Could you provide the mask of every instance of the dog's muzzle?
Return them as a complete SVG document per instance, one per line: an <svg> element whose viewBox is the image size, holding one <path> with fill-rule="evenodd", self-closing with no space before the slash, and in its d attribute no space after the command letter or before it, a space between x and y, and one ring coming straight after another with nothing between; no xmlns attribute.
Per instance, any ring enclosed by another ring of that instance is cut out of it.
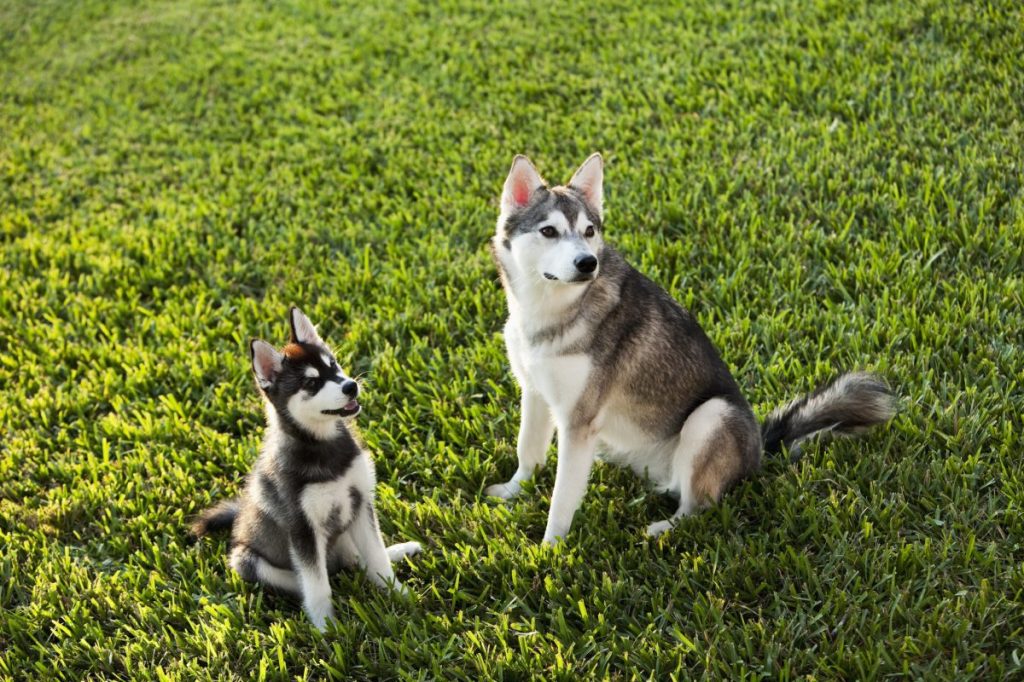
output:
<svg viewBox="0 0 1024 682"><path fill-rule="evenodd" d="M322 410L323 414L340 416L343 417L349 417L357 415L361 409L361 407L357 400L353 399L342 407L330 410Z"/></svg>

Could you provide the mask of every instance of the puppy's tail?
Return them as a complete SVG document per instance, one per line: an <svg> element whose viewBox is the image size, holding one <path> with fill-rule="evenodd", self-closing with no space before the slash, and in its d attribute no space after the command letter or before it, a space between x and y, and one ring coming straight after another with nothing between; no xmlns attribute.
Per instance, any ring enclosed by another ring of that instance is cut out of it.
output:
<svg viewBox="0 0 1024 682"><path fill-rule="evenodd" d="M240 506L237 500L227 500L219 503L212 507L201 512L191 525L191 532L194 537L199 538L214 532L231 529L239 512Z"/></svg>
<svg viewBox="0 0 1024 682"><path fill-rule="evenodd" d="M839 376L813 392L776 409L766 418L762 427L762 439L765 452L771 454L780 452L783 444L790 450L794 459L799 455L799 442L822 431L845 435L858 433L892 418L896 411L896 399L885 381L876 375L862 372L851 372Z"/></svg>

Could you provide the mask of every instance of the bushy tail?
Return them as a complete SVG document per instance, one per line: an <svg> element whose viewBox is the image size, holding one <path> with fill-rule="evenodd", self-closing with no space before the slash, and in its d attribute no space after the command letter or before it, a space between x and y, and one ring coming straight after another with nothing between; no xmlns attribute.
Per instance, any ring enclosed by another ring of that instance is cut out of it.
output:
<svg viewBox="0 0 1024 682"><path fill-rule="evenodd" d="M219 531L230 529L239 512L239 504L237 500L223 501L204 511L196 518L191 527L192 534L197 538Z"/></svg>
<svg viewBox="0 0 1024 682"><path fill-rule="evenodd" d="M896 413L896 403L894 395L883 379L870 373L852 372L841 375L822 387L775 410L766 418L762 427L762 437L765 453L779 453L783 444L792 452L795 458L798 454L800 441L821 432L829 432L846 435L861 432L872 426L889 420Z"/></svg>

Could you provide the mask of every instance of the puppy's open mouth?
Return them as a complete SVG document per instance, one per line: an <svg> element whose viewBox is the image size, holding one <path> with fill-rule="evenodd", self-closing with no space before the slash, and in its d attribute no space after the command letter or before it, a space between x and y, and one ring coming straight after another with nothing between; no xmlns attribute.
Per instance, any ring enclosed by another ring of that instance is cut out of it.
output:
<svg viewBox="0 0 1024 682"><path fill-rule="evenodd" d="M348 403L340 408L329 410L323 410L322 414L335 415L345 417L354 416L359 412L361 408L357 400L353 399Z"/></svg>

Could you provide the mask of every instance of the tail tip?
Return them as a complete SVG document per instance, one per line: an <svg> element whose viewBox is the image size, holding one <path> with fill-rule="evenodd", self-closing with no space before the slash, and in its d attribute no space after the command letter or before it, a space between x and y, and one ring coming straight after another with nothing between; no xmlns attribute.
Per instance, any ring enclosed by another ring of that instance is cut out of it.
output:
<svg viewBox="0 0 1024 682"><path fill-rule="evenodd" d="M882 376L869 372L852 372L840 376L836 381L836 385L842 381L841 392L847 394L855 403L862 423L854 427L855 430L863 430L890 420L898 413L898 401L896 395L888 383Z"/></svg>
<svg viewBox="0 0 1024 682"><path fill-rule="evenodd" d="M898 413L898 398L884 378L871 372L857 371L842 374L814 391L772 411L762 425L763 448L767 454L777 454L785 445L793 457L798 457L800 441L819 433L828 432L843 435L851 435L864 432L875 426L891 420Z"/></svg>

